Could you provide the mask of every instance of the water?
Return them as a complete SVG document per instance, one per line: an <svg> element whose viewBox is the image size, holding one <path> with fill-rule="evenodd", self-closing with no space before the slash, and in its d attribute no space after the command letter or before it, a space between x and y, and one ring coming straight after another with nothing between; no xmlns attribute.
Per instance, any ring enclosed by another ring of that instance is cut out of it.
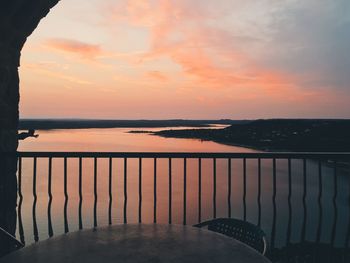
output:
<svg viewBox="0 0 350 263"><path fill-rule="evenodd" d="M253 152L253 150L241 147L228 146L212 142L188 139L164 138L158 136L142 133L127 133L130 131L158 131L166 129L183 129L187 128L198 129L194 127L171 127L167 128L124 128L102 129L88 129L66 130L60 130L38 131L40 135L37 139L33 138L29 138L20 142L19 151L110 151L114 152L118 151L123 152L202 152ZM213 128L220 128L226 126L217 125Z"/></svg>
<svg viewBox="0 0 350 263"><path fill-rule="evenodd" d="M307 161L307 196L306 201L307 213L306 222L303 217L303 163L298 160L292 160L292 219L288 215L288 168L286 160L277 160L277 197L275 218L272 198L273 186L272 160L262 160L261 226L270 238L273 231L273 220L276 225L273 241L277 247L285 246L287 239L288 221L291 219L290 242L299 242L302 237L302 230L305 225L305 239L311 241L315 240L319 224L321 229L320 241L330 243L332 231L335 231L335 245L342 246L346 237L349 214L349 177L346 170L339 168L337 181L338 189L335 208L333 204L334 190L334 170L328 165L324 164L322 168L322 180L323 186L321 221L319 219L320 212L317 198L319 193L318 164L313 161ZM126 133L131 130L147 130L152 131L164 129L114 128L116 129L91 129L39 131L39 139L31 138L20 142L19 151L71 151L148 152L255 152L255 150L239 147L223 145L214 142L186 139L167 138L141 133ZM38 159L37 170L37 189L36 220L40 240L45 239L49 236L48 223L48 159ZM22 188L23 195L22 216L26 244L34 242L33 209L33 159L23 159ZM57 158L53 160L52 183L52 192L53 198L51 210L53 230L55 235L64 233L64 213L63 160ZM78 159L68 159L68 223L69 231L76 231L79 225L78 218L79 197L78 188ZM112 195L113 193L112 216L113 223L122 223L124 216L124 164L123 159L114 159L112 164L113 168ZM158 159L157 164L157 223L168 223L168 200L169 192L168 159ZM142 222L153 223L153 211L154 159L144 159L142 163ZM83 202L82 211L84 228L93 228L93 210L94 200L93 177L93 159L83 159ZM198 222L198 159L187 159L187 224L193 224ZM258 181L257 177L258 169L257 160L247 160L247 181L246 212L247 220L253 223L258 223L259 208L257 203ZM98 225L108 225L108 159L98 159L98 190L97 217ZM183 220L183 159L173 159L172 164L173 198L172 209L172 222L181 224ZM138 219L138 159L129 159L127 166L128 175L127 182L128 195L127 212L128 223L136 223ZM201 220L213 218L213 159L202 159L202 209ZM231 208L233 217L242 218L244 213L243 198L243 160L232 160L232 186ZM217 217L228 217L228 160L217 159Z"/></svg>

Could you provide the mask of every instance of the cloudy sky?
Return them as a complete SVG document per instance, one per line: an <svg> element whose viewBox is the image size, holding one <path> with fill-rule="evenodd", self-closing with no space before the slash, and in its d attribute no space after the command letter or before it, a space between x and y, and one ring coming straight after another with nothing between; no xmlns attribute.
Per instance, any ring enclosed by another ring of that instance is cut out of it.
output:
<svg viewBox="0 0 350 263"><path fill-rule="evenodd" d="M350 0L139 0L61 0L30 37L22 52L21 79L21 117L27 117L140 119L199 118L231 118L235 119L252 118L300 117L313 118L350 118Z"/></svg>

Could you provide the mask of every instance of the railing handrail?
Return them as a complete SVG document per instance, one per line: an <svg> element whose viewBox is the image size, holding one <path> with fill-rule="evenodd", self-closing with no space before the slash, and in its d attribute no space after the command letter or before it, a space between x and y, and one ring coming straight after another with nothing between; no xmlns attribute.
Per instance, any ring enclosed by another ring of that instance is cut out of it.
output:
<svg viewBox="0 0 350 263"><path fill-rule="evenodd" d="M269 159L273 158L280 159L318 159L341 158L350 158L350 152L57 152L39 151L35 152L29 151L20 151L15 154L19 157L27 158L25 157L58 158L80 158L78 157L87 158L127 158L205 158L240 158L254 159L258 158L265 159Z"/></svg>

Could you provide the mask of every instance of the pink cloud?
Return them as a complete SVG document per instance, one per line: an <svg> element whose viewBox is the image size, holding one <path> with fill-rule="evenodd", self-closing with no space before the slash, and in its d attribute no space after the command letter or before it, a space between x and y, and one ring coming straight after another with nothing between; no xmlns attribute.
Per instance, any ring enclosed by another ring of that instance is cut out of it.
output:
<svg viewBox="0 0 350 263"><path fill-rule="evenodd" d="M164 57L168 57L181 67L184 74L190 79L195 86L219 88L244 88L248 86L256 86L270 90L276 89L278 85L288 86L293 79L291 75L286 78L287 74L262 68L259 67L241 47L240 45L255 40L247 37L236 36L229 32L213 26L210 22L222 15L219 10L213 10L202 5L195 6L187 1L153 0L128 0L123 7L119 7L117 15L113 18L126 20L131 24L149 29L151 46L150 50L140 57L144 60L152 60Z"/></svg>
<svg viewBox="0 0 350 263"><path fill-rule="evenodd" d="M147 71L145 75L146 77L159 82L164 82L168 81L168 77L163 73L159 71Z"/></svg>
<svg viewBox="0 0 350 263"><path fill-rule="evenodd" d="M70 39L53 38L45 41L45 47L66 53L75 54L85 59L95 59L100 56L104 53L100 46L79 41Z"/></svg>

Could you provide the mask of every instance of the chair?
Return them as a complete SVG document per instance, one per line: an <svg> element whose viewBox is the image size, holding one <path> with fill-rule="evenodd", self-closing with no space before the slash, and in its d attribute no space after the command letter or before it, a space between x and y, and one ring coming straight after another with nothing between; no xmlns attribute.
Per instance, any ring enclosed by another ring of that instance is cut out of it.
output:
<svg viewBox="0 0 350 263"><path fill-rule="evenodd" d="M12 235L2 228L0 226L0 257L1 257L9 253L24 247L24 244L18 240Z"/></svg>
<svg viewBox="0 0 350 263"><path fill-rule="evenodd" d="M259 252L263 255L265 255L267 248L267 242L265 236L265 234L259 227L248 222L232 218L220 218L207 221L194 225L194 227L202 228L207 226L208 230L220 233L238 240L247 245L251 247Z"/></svg>

